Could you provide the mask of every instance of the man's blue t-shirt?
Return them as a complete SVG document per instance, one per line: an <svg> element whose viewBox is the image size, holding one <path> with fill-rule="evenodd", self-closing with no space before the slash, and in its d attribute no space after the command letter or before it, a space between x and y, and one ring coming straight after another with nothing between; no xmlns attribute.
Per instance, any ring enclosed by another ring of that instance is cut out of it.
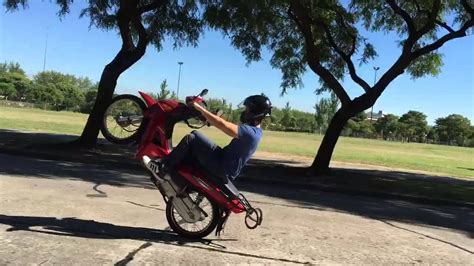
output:
<svg viewBox="0 0 474 266"><path fill-rule="evenodd" d="M258 127L252 126L245 124L241 124L238 128L238 138L234 138L227 146L223 148L223 169L229 178L233 180L239 175L241 170L245 164L250 158L256 150L262 136L262 129Z"/></svg>

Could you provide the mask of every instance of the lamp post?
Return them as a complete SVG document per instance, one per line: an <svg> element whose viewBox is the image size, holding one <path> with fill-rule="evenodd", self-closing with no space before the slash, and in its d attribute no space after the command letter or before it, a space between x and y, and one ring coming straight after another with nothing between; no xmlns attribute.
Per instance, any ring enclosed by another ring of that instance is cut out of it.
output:
<svg viewBox="0 0 474 266"><path fill-rule="evenodd" d="M374 74L374 80L373 84L374 86L376 82L377 72L380 68L381 67L373 67L375 73ZM371 108L371 112L370 119L371 123L373 123L373 107L375 103L374 103Z"/></svg>
<svg viewBox="0 0 474 266"><path fill-rule="evenodd" d="M48 33L49 29L48 29L46 34L45 47L44 53L43 64L43 72L45 71L46 61L47 52L48 44Z"/></svg>
<svg viewBox="0 0 474 266"><path fill-rule="evenodd" d="M178 82L177 87L177 91L176 96L179 100L179 95L180 81L181 67L183 63L184 62L178 62L179 66Z"/></svg>

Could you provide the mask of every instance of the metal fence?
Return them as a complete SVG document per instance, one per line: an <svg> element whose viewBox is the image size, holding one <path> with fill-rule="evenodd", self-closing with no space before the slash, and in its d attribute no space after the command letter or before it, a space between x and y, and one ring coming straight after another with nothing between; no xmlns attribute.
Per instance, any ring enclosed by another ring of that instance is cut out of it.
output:
<svg viewBox="0 0 474 266"><path fill-rule="evenodd" d="M14 101L4 100L0 100L0 106L5 107L14 107L29 108L33 108L37 107L37 105L33 103L23 102Z"/></svg>

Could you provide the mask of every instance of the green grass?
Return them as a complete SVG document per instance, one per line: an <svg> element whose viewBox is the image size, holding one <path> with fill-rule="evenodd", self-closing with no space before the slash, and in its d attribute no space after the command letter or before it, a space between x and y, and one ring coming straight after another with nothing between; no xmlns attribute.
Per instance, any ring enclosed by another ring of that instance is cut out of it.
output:
<svg viewBox="0 0 474 266"><path fill-rule="evenodd" d="M404 143L375 140L341 137L336 147L333 159L337 161L368 164L407 169L427 171L443 175L462 177L474 177L474 149L460 147L412 143ZM0 128L57 133L80 134L87 118L84 114L65 112L58 112L35 109L0 107ZM323 137L314 134L279 132L265 131L263 140L259 147L260 151L300 156L313 157ZM205 128L201 130L220 145L224 145L230 141L228 137L213 128ZM175 144L185 134L191 130L183 125L178 125L174 137Z"/></svg>

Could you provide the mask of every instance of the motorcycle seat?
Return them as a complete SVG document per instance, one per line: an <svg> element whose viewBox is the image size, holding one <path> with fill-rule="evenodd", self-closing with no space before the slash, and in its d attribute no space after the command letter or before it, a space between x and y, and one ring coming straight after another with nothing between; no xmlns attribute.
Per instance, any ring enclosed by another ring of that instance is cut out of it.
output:
<svg viewBox="0 0 474 266"><path fill-rule="evenodd" d="M226 177L216 176L206 172L206 176L212 180L215 184L218 187L228 196L231 198L238 198L240 193L239 191L231 181L231 180Z"/></svg>
<svg viewBox="0 0 474 266"><path fill-rule="evenodd" d="M238 190L232 182L225 176L221 176L215 175L207 171L206 169L195 162L188 162L191 167L191 169L197 169L193 171L195 171L206 178L206 179L210 181L216 186L226 195L230 198L233 199L238 199L240 194L239 190Z"/></svg>

